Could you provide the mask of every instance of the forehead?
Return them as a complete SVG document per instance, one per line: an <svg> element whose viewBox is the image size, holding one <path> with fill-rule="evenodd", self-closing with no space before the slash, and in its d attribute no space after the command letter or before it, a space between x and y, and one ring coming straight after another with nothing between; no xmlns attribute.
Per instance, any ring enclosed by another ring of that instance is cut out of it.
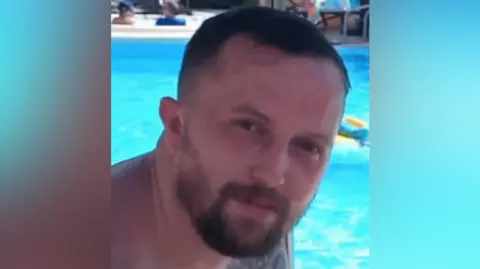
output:
<svg viewBox="0 0 480 269"><path fill-rule="evenodd" d="M335 118L343 112L344 92L344 87L342 74L331 61L288 55L275 48L257 45L249 39L244 37L235 37L228 41L219 54L214 71L202 80L198 93L202 104L216 113L222 110L227 110L240 104L246 103L257 108L269 116L282 115L282 119L288 117L298 119L300 118L313 124L323 121L328 117Z"/></svg>

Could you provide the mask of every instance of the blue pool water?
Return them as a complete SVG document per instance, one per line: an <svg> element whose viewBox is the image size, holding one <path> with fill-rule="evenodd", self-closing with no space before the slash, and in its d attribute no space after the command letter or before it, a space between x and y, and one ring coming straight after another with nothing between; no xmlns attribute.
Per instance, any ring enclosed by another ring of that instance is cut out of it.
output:
<svg viewBox="0 0 480 269"><path fill-rule="evenodd" d="M335 147L330 166L317 195L305 217L294 230L295 269L347 269L368 268L369 246L369 223L368 219L369 203L369 148L360 148L352 144L344 144ZM182 55L186 42L178 40L174 41L130 40L112 39L111 69L112 73L112 164L148 151L153 148L162 129L158 114L159 99L163 96L175 96L176 81ZM338 50L347 64L353 88L347 100L346 113L369 123L369 48L343 48Z"/></svg>

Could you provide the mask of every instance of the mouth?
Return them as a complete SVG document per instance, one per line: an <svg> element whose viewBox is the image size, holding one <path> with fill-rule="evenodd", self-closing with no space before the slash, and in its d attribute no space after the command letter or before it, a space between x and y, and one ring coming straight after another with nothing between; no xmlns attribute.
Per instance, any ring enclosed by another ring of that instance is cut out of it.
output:
<svg viewBox="0 0 480 269"><path fill-rule="evenodd" d="M243 202L256 207L266 210L276 211L276 207L267 199L259 199L251 198Z"/></svg>
<svg viewBox="0 0 480 269"><path fill-rule="evenodd" d="M275 209L272 205L265 202L263 203L256 201L255 202L235 199L230 202L232 202L232 210L244 216L255 219L263 220L267 219L276 218L277 213Z"/></svg>

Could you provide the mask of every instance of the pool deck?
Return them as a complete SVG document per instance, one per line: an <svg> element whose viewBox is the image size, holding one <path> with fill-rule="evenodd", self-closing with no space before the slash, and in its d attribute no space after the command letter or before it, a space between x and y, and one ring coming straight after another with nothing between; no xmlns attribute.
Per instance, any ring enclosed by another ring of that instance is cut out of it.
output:
<svg viewBox="0 0 480 269"><path fill-rule="evenodd" d="M193 16L178 16L186 19L186 26L155 26L154 23L158 15L136 15L136 21L135 25L128 26L126 25L111 25L111 38L157 39L161 38L172 39L189 39L199 27L203 21L219 12L207 11L194 11ZM341 46L368 46L368 42L360 37L353 36L344 37L340 35L338 29L330 29L324 33L330 41L334 42L339 41ZM117 15L111 13L111 20Z"/></svg>

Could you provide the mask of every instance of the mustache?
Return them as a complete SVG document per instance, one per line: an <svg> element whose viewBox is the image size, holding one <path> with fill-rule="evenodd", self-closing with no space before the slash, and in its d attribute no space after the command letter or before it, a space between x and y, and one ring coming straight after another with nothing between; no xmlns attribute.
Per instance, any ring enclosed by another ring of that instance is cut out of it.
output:
<svg viewBox="0 0 480 269"><path fill-rule="evenodd" d="M289 203L288 199L281 195L276 189L263 187L258 185L244 185L236 183L229 183L221 189L220 195L221 199L227 200L230 199L235 199L245 203L275 211L275 212L285 214L288 212L289 207Z"/></svg>

